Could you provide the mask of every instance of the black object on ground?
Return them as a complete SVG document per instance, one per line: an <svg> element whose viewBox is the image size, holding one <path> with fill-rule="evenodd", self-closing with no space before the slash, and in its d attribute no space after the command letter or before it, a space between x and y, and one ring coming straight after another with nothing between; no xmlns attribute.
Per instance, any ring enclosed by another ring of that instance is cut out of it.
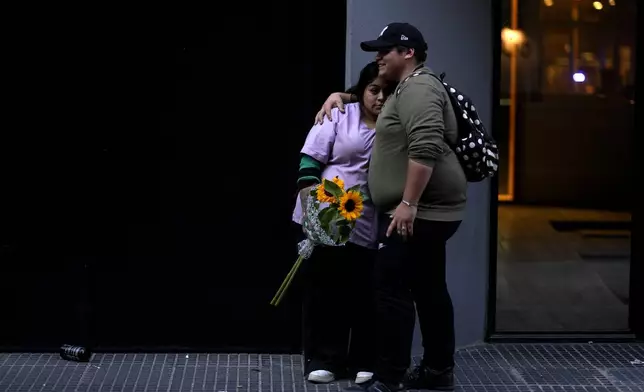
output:
<svg viewBox="0 0 644 392"><path fill-rule="evenodd" d="M60 351L60 355L63 359L72 361L81 362L88 362L92 356L90 349L82 346L77 346L65 344L66 345L61 346Z"/></svg>

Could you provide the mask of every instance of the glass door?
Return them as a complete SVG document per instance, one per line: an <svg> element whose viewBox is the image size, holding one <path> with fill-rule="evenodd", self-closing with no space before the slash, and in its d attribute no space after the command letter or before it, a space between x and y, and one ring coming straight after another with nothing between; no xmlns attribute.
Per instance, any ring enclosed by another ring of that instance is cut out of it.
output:
<svg viewBox="0 0 644 392"><path fill-rule="evenodd" d="M501 123L498 138L503 158L499 180L496 306L495 324L497 333L625 332L630 330L629 319L631 272L632 209L635 199L631 191L633 158L636 10L636 0L504 0L501 61Z"/></svg>

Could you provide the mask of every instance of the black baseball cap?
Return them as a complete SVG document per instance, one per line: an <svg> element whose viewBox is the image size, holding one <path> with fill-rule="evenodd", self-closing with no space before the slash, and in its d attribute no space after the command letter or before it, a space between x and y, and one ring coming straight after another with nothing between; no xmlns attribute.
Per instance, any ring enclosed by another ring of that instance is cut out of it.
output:
<svg viewBox="0 0 644 392"><path fill-rule="evenodd" d="M427 45L420 31L412 25L408 23L389 23L381 32L379 36L376 40L366 41L360 44L362 50L368 52L376 52L393 48L393 47L400 46L411 48L421 51L427 51Z"/></svg>

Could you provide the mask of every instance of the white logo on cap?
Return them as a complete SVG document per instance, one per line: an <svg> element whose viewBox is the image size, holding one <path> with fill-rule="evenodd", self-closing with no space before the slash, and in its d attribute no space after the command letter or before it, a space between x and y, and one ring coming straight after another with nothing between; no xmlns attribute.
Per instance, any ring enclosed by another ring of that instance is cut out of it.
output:
<svg viewBox="0 0 644 392"><path fill-rule="evenodd" d="M385 26L381 32L379 36L380 37L382 36L389 26Z"/></svg>
<svg viewBox="0 0 644 392"><path fill-rule="evenodd" d="M403 36L402 34L400 39L404 41L404 40L408 40L408 37L404 35Z"/></svg>

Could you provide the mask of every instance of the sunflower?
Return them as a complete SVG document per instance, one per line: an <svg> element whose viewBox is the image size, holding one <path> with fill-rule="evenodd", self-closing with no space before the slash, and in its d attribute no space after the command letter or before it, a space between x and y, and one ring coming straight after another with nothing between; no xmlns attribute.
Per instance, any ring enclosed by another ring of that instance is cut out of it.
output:
<svg viewBox="0 0 644 392"><path fill-rule="evenodd" d="M363 210L363 200L359 192L353 191L349 191L343 195L340 200L339 212L342 217L349 221L354 221L358 219L361 215Z"/></svg>
<svg viewBox="0 0 644 392"><path fill-rule="evenodd" d="M318 185L317 190L317 200L322 203L332 203L336 201L334 196L326 190L324 186L324 182L323 182Z"/></svg>
<svg viewBox="0 0 644 392"><path fill-rule="evenodd" d="M317 200L322 203L333 203L337 201L335 197L329 192L325 189L324 185L324 181L320 183L317 189ZM344 181L337 176L332 179L332 182L336 184L344 193Z"/></svg>
<svg viewBox="0 0 644 392"><path fill-rule="evenodd" d="M340 189L344 190L344 181L337 176L335 176L332 180Z"/></svg>

